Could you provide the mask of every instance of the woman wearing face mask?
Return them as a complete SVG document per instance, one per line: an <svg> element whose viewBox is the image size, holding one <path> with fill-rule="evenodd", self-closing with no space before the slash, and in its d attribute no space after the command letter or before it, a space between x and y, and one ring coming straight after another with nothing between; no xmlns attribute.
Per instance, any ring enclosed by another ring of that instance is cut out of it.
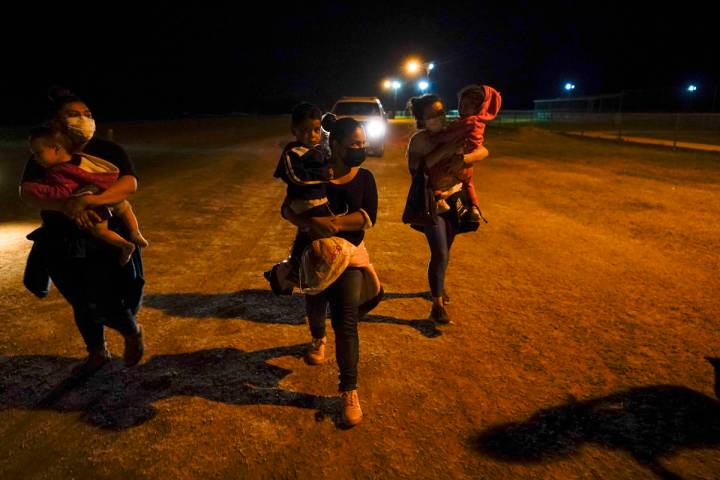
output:
<svg viewBox="0 0 720 480"><path fill-rule="evenodd" d="M75 197L65 200L40 200L22 188L25 182L41 181L45 174L44 168L32 158L27 161L21 181L20 196L24 202L41 210L42 226L27 237L34 241L26 271L25 284L38 296L46 295L49 281L45 281L46 288L37 288L48 275L59 291L72 306L76 324L86 344L88 357L73 369L73 374L84 375L94 373L110 360L104 337L104 325L114 329L123 335L125 342L124 358L126 365L133 366L141 360L144 350L141 327L136 323L135 316L140 306L144 282L141 257L138 248L124 267L117 264L117 252L89 234L87 230L102 219L92 208L120 203L137 190L137 175L133 164L123 149L115 143L95 137L95 122L87 105L78 97L63 89L53 89L50 94L51 106L48 123L51 128L65 133L72 141L72 153L93 155L114 164L119 170L119 179L100 194ZM109 227L127 239L129 233L124 225L114 217L109 219Z"/></svg>
<svg viewBox="0 0 720 480"><path fill-rule="evenodd" d="M359 350L358 325L361 308L366 309L364 292L368 290L368 268L369 260L364 245L364 231L375 224L377 212L377 191L374 177L370 171L359 167L365 159L366 151L364 130L358 122L350 118L342 118L332 125L329 138L331 153L330 165L334 176L326 188L330 209L335 213L335 217L315 217L308 219L295 215L289 207L283 206L282 215L297 226L310 229L312 237L319 238L335 236L346 240L356 247L352 262L334 282L322 292L316 295L306 295L307 312L313 341L308 356L309 363L321 363L324 359L326 309L329 304L335 337L336 357L339 369L339 389L343 404L342 416L345 424L354 425L361 421L362 415L357 390ZM375 277L375 303L383 295Z"/></svg>
<svg viewBox="0 0 720 480"><path fill-rule="evenodd" d="M455 156L453 162L471 164L486 157L489 152L482 146L471 153L463 155L456 153L464 144L463 139L451 143L439 144L433 140L433 135L443 130L445 126L445 106L438 96L431 94L411 98L409 105L419 130L410 140L407 150L408 164L411 175L415 174L423 160L426 170L442 160ZM433 303L429 319L435 322L446 324L451 321L444 305L449 304L449 296L445 287L445 275L448 265L451 247L458 230L457 219L451 210L437 215L435 225L422 227L429 245L431 256L428 268L428 279ZM462 184L454 186L452 190L462 188Z"/></svg>

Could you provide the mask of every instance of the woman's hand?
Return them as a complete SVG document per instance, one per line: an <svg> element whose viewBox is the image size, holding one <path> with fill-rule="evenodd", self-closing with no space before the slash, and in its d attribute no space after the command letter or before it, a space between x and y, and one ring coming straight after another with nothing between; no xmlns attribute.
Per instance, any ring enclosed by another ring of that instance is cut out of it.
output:
<svg viewBox="0 0 720 480"><path fill-rule="evenodd" d="M73 219L83 211L89 204L88 197L91 195L84 195L77 197L71 197L64 201L62 207L62 212L68 217Z"/></svg>
<svg viewBox="0 0 720 480"><path fill-rule="evenodd" d="M310 226L311 232L314 237L321 238L331 237L332 236L339 232L339 228L335 223L333 217L312 217L310 220Z"/></svg>
<svg viewBox="0 0 720 480"><path fill-rule="evenodd" d="M102 222L102 218L93 210L82 210L72 217L77 226L82 229L89 230L93 228L95 224Z"/></svg>
<svg viewBox="0 0 720 480"><path fill-rule="evenodd" d="M448 164L447 166L446 173L452 175L456 175L461 170L472 166L476 162L482 160L488 156L489 154L488 150L483 146L479 146L472 152L464 154L455 154Z"/></svg>
<svg viewBox="0 0 720 480"><path fill-rule="evenodd" d="M465 143L465 139L457 139L457 140L443 144L438 145L435 149L425 156L425 162L426 168L431 168L437 163L456 154L461 149Z"/></svg>
<svg viewBox="0 0 720 480"><path fill-rule="evenodd" d="M465 138L459 138L454 141L447 143L442 146L443 156L450 156L457 153L460 149L461 150L465 143Z"/></svg>

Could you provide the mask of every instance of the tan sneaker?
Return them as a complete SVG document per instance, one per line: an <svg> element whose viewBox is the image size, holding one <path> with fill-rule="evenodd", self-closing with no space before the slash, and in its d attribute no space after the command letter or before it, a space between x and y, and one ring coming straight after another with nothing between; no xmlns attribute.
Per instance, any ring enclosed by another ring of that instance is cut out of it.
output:
<svg viewBox="0 0 720 480"><path fill-rule="evenodd" d="M306 353L306 360L308 364L314 365L318 365L324 363L325 359L325 348L327 341L325 337L319 339L313 338L308 350Z"/></svg>
<svg viewBox="0 0 720 480"><path fill-rule="evenodd" d="M344 423L350 426L358 425L362 420L363 414L361 409L357 390L350 390L352 391L341 392L340 395L343 403L342 414L342 418Z"/></svg>

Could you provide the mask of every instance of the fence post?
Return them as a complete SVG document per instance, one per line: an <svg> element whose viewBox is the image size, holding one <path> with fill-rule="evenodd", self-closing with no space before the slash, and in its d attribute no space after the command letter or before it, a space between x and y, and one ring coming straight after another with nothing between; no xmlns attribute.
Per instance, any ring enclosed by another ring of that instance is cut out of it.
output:
<svg viewBox="0 0 720 480"><path fill-rule="evenodd" d="M680 114L676 113L675 123L673 141L673 151L677 150L676 149L677 143L677 137L678 135Z"/></svg>

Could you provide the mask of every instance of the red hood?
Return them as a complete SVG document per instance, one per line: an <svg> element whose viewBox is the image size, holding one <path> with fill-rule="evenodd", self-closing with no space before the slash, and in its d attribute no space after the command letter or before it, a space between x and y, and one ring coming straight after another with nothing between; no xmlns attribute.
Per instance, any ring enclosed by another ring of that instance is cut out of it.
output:
<svg viewBox="0 0 720 480"><path fill-rule="evenodd" d="M477 116L484 122L492 121L497 115L500 109L502 101L500 93L492 87L485 85L483 85L485 96L483 103Z"/></svg>

